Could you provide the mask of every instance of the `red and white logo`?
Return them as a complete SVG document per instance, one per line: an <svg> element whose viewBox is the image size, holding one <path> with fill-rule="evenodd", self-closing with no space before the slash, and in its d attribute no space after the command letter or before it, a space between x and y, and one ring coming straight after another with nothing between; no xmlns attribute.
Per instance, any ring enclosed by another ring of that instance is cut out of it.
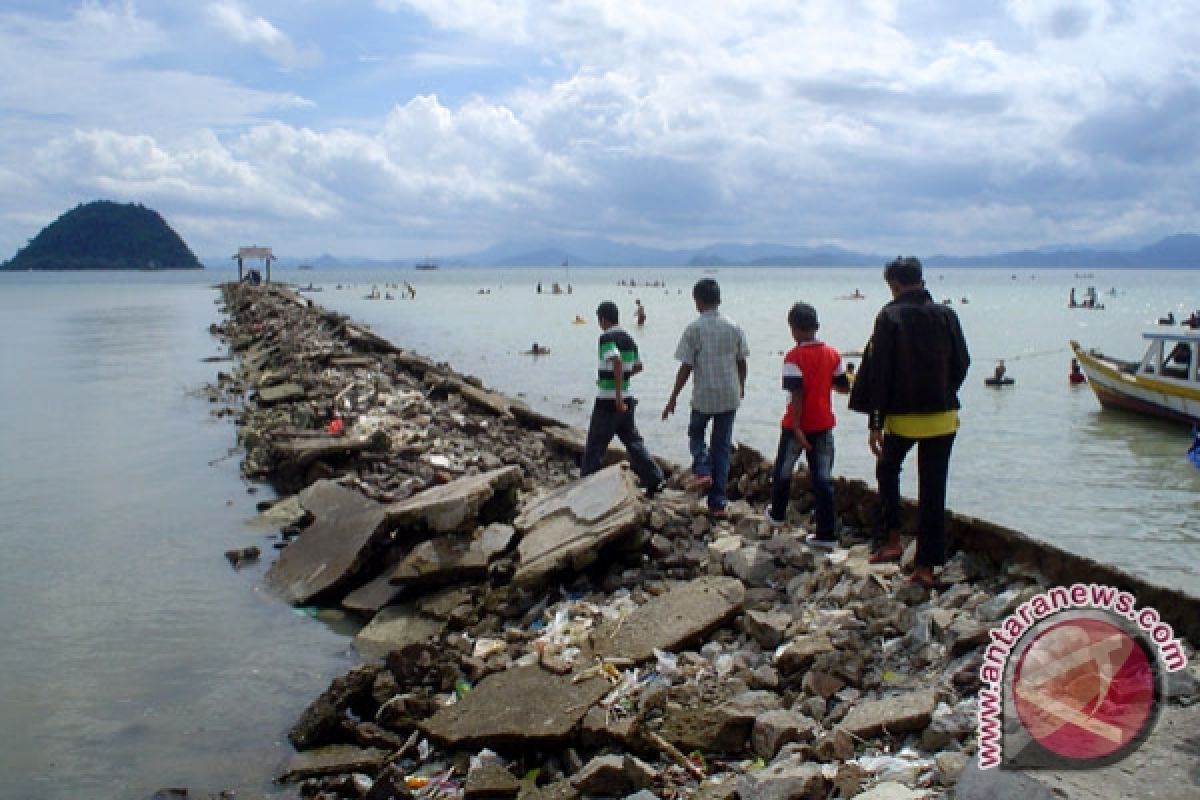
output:
<svg viewBox="0 0 1200 800"><path fill-rule="evenodd" d="M1111 621L1086 617L1076 617L1061 620L1035 633L1027 648L1019 655L1012 673L1012 703L1023 727L1037 744L1056 756L1073 761L1106 761L1121 757L1123 750L1141 740L1155 721L1158 704L1158 681L1155 657L1141 640Z"/></svg>

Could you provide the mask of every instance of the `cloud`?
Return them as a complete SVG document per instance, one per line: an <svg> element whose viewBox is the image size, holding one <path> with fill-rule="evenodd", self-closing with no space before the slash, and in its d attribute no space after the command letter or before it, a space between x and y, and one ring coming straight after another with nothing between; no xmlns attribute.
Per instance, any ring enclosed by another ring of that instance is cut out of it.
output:
<svg viewBox="0 0 1200 800"><path fill-rule="evenodd" d="M319 51L314 48L299 48L282 32L262 16L251 16L237 0L222 0L208 5L207 14L213 26L220 32L230 37L236 42L252 47L267 57L286 67L309 67L319 65L322 59Z"/></svg>
<svg viewBox="0 0 1200 800"><path fill-rule="evenodd" d="M226 249L233 233L256 227L308 253L334 249L331 236L367 256L465 251L518 235L595 234L663 246L721 240L838 243L867 250L975 252L1129 234L1130 225L1144 224L1147 238L1167 232L1197 210L1196 88L1196 26L1184 0L1146 4L1069 0L1047 4L1016 0L997 6L914 4L885 0L656 1L377 0L344 14L317 3L164 0L155 4L86 2L74 13L0 13L0 69L24 79L0 83L0 206L60 209L100 192L172 208L208 247ZM31 236L13 214L0 221L0 242ZM286 69L261 69L268 58Z"/></svg>

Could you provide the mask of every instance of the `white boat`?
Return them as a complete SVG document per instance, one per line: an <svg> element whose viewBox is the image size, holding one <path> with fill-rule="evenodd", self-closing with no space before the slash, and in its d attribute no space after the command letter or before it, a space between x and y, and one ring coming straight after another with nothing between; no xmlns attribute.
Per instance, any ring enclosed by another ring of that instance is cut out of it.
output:
<svg viewBox="0 0 1200 800"><path fill-rule="evenodd" d="M1172 329L1150 331L1143 334L1148 346L1140 361L1125 361L1102 354L1094 350L1085 350L1075 341L1070 341L1073 351L1101 405L1106 408L1116 408L1191 424L1200 424L1200 330Z"/></svg>

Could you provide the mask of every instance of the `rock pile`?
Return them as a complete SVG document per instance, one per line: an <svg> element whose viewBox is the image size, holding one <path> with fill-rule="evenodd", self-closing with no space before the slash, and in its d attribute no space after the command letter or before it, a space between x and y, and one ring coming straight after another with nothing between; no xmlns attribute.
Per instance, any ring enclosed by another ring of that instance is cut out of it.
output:
<svg viewBox="0 0 1200 800"><path fill-rule="evenodd" d="M543 800L592 797L667 798L947 798L975 749L979 669L989 628L1046 585L1037 570L959 551L946 568L947 590L930 592L905 580L897 565L870 565L856 527L866 518L860 494L843 492L843 548L828 553L807 548L801 532L775 533L760 514L770 475L761 457L744 447L735 456L731 515L715 521L681 487L679 469L663 493L645 498L614 447L608 468L581 480L576 465L583 434L392 344L279 288L224 286L228 322L214 328L240 360L211 390L223 413L237 413L246 477L272 483L284 499L262 507L288 542L268 571L267 582L288 602L342 607L367 621L353 642L364 659L305 709L289 735L298 752L278 774L308 797L338 798L459 797ZM803 481L796 481L798 507L807 503Z"/></svg>

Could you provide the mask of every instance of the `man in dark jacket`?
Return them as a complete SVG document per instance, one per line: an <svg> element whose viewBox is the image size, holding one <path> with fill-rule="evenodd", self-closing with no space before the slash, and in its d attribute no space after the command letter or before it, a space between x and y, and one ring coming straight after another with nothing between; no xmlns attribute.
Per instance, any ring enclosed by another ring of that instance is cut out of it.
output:
<svg viewBox="0 0 1200 800"><path fill-rule="evenodd" d="M881 509L877 524L881 542L871 558L872 564L899 560L902 556L899 477L906 455L916 444L918 464L918 524L916 565L911 580L931 588L935 582L933 569L944 564L945 497L950 454L959 424L957 393L964 380L970 363L966 343L957 315L948 307L935 302L924 286L921 263L914 257L896 259L885 267L884 276L894 298L878 314L849 401L849 408L869 415L869 445L877 460L876 472Z"/></svg>

